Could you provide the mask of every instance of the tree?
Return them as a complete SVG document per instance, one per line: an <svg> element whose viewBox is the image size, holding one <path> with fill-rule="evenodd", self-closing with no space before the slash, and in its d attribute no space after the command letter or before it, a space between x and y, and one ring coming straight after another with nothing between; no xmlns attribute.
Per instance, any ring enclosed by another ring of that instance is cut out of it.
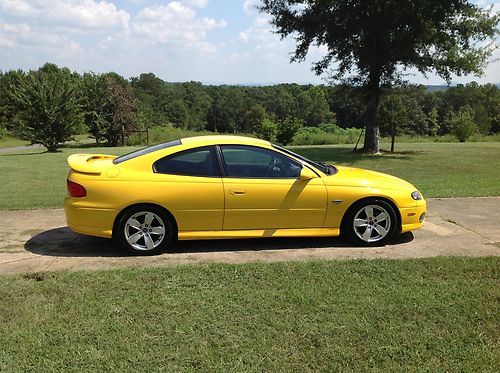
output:
<svg viewBox="0 0 500 373"><path fill-rule="evenodd" d="M292 140L296 132L303 126L303 122L300 119L290 116L282 120L277 123L277 133L276 138L279 143L283 145L287 145L292 142Z"/></svg>
<svg viewBox="0 0 500 373"><path fill-rule="evenodd" d="M498 34L497 26L500 20L500 15L480 7L467 0L422 0L418 2L411 0L356 0L352 1L338 0L263 0L259 10L271 15L271 21L282 38L294 35L297 45L291 61L304 61L311 45L326 46L327 52L324 58L314 64L313 69L318 75L330 68L334 79L340 79L354 73L354 81L362 84L365 89L366 111L364 117L366 131L363 151L374 153L379 152L379 131L376 119L381 96L381 85L391 84L400 78L399 68L415 68L422 73L433 71L450 82L452 74L481 74L493 49L484 41L493 40Z"/></svg>
<svg viewBox="0 0 500 373"><path fill-rule="evenodd" d="M112 102L112 98L108 89L108 83L104 75L99 75L91 73L85 73L82 78L81 85L81 100L83 112L83 119L91 137L95 138L97 143L106 140L107 127L109 129L112 118L111 106Z"/></svg>
<svg viewBox="0 0 500 373"><path fill-rule="evenodd" d="M259 126L254 133L260 137L258 138L261 138L269 141L274 142L276 135L278 129L276 123L267 118L264 118Z"/></svg>
<svg viewBox="0 0 500 373"><path fill-rule="evenodd" d="M379 112L378 111L379 121L383 134L388 134L391 138L391 152L394 152L394 148L396 136L406 127L408 126L408 113L402 96L396 93L385 97L381 104Z"/></svg>
<svg viewBox="0 0 500 373"><path fill-rule="evenodd" d="M297 116L303 120L307 126L318 126L323 123L328 123L334 119L334 115L330 110L326 96L325 90L320 86L313 86L308 89L298 96L297 102L298 100Z"/></svg>
<svg viewBox="0 0 500 373"><path fill-rule="evenodd" d="M119 145L122 129L126 131L138 130L137 105L127 81L122 77L115 73L108 73L105 76L110 97L110 103L109 108L110 120L106 123L107 125L104 130L104 135L108 145L111 146L115 146Z"/></svg>
<svg viewBox="0 0 500 373"><path fill-rule="evenodd" d="M471 136L478 131L478 127L474 120L474 112L470 106L465 106L456 113L452 112L447 116L446 121L452 132L455 136L460 142L464 142Z"/></svg>
<svg viewBox="0 0 500 373"><path fill-rule="evenodd" d="M62 143L71 139L81 121L81 112L75 91L77 87L74 77L67 68L59 69L56 65L46 64L37 71L31 72L23 79L13 86L10 96L19 111L21 121L20 134L22 138L27 140L34 144L40 144L46 147L49 152L55 152Z"/></svg>

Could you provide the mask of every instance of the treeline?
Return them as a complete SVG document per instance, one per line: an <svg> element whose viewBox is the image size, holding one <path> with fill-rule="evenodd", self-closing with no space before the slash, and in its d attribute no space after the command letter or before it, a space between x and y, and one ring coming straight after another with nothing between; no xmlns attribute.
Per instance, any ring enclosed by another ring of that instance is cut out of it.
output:
<svg viewBox="0 0 500 373"><path fill-rule="evenodd" d="M326 86L283 84L261 87L204 85L198 82L173 83L165 82L150 72L128 80L115 73L96 74L88 73L81 75L52 64L46 64L37 70L26 72L19 70L0 73L0 134L9 133L43 145L52 151L76 133L88 132L96 140L113 146L119 144L122 127L129 130L157 127L174 127L192 131L208 131L222 133L247 133L286 144L311 142L311 136L320 139L335 134L356 137L364 125L363 89L346 85ZM467 127L465 133L493 134L500 132L500 91L495 85L470 83L435 92L429 92L425 86L404 86L386 90L379 112L378 119L382 135L390 136L407 135L436 136L454 133L458 137L459 127Z"/></svg>

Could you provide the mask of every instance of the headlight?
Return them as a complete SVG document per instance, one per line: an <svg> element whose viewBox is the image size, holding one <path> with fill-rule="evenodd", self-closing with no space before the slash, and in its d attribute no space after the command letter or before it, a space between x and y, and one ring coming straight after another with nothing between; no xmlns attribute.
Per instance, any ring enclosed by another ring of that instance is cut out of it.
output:
<svg viewBox="0 0 500 373"><path fill-rule="evenodd" d="M411 195L412 199L417 200L421 200L422 198L421 194L417 191L415 191L411 193Z"/></svg>

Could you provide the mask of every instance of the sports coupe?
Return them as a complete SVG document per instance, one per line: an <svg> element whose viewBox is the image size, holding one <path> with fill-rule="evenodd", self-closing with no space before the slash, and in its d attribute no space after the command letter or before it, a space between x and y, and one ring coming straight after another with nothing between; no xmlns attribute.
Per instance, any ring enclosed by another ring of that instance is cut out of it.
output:
<svg viewBox="0 0 500 373"><path fill-rule="evenodd" d="M237 136L203 136L182 139L151 146L119 157L99 154L74 154L67 159L70 169L67 180L68 195L65 199L65 212L68 225L74 232L118 240L124 248L135 254L156 254L164 251L173 240L273 237L338 236L342 234L359 245L381 245L393 235L420 228L425 220L426 204L421 194L412 184L393 176L362 169L329 165L307 159L284 148L264 140Z"/></svg>

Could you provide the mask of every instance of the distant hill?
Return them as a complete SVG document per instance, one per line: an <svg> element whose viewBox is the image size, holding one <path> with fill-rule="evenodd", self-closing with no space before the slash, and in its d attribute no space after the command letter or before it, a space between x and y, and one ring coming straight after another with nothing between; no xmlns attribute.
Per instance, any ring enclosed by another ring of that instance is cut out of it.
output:
<svg viewBox="0 0 500 373"><path fill-rule="evenodd" d="M435 92L447 90L450 87L446 85L427 85L426 88L428 92ZM498 88L500 88L500 83L491 83L494 85ZM456 84L452 84L451 87L457 86L456 85Z"/></svg>
<svg viewBox="0 0 500 373"><path fill-rule="evenodd" d="M435 92L447 90L450 87L446 85L427 85L426 88L428 92Z"/></svg>

